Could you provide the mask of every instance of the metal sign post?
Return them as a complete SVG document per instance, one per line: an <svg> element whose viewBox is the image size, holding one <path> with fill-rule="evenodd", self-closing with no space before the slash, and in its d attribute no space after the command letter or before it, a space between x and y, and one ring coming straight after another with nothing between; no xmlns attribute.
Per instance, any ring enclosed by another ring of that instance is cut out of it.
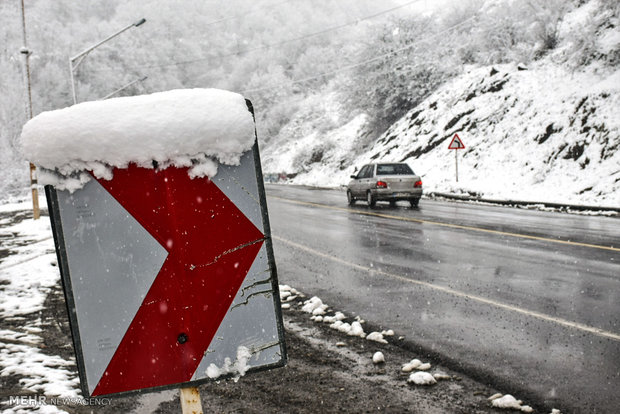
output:
<svg viewBox="0 0 620 414"><path fill-rule="evenodd" d="M191 388L204 382L282 366L287 362L277 278L257 143L243 155L239 166L219 165L217 176L190 178L186 168L169 167L162 170L141 167L131 164L126 168L114 170L112 180L91 179L83 188L72 193L46 186L46 190L83 393L85 397L174 388L182 388L182 399L200 403L199 393Z"/></svg>
<svg viewBox="0 0 620 414"><path fill-rule="evenodd" d="M458 135L459 134L454 134L453 138L448 147L448 149L453 149L455 150L464 149L465 147L462 141ZM455 164L456 178L456 182L458 182L458 153L459 152L455 151Z"/></svg>

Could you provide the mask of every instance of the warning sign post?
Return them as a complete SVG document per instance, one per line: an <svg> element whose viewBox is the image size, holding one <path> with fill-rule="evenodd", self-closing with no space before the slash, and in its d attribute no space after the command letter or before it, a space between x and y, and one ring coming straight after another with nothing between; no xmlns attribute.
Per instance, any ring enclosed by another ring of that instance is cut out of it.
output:
<svg viewBox="0 0 620 414"><path fill-rule="evenodd" d="M257 143L242 155L240 165L219 165L216 176L190 178L186 167L146 168L131 164L126 168L114 169L111 180L93 178L82 188L72 193L45 186L77 359L83 395L89 397L170 388L191 388L203 382L283 366L286 356L278 285Z"/></svg>
<svg viewBox="0 0 620 414"><path fill-rule="evenodd" d="M458 150L460 149L464 149L465 147L460 137L455 133L448 147L448 149ZM456 182L458 182L458 153L459 152L455 151L455 166L456 178Z"/></svg>

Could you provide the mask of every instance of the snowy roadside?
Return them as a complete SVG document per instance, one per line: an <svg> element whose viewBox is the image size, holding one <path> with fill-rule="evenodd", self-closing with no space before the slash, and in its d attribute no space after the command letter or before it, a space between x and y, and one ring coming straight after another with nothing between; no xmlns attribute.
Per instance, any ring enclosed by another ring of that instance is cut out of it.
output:
<svg viewBox="0 0 620 414"><path fill-rule="evenodd" d="M396 340L394 331L390 329L383 329L379 331L365 332L364 325L365 321L358 316L351 323L345 321L349 318L341 312L333 310L319 298L314 296L309 299L302 293L287 285L280 285L280 293L283 311L296 308L301 311L309 314L309 319L319 324L326 324L329 328L340 332L350 337L356 337L370 341L366 348L380 348L371 343L386 344L397 343L405 338L399 336ZM423 362L419 359L414 357L413 359L400 361L400 373L407 375L406 382L415 386L432 386L442 382L448 382L448 389L454 389L453 385L455 381L462 381L460 375L448 374L446 370L435 367L429 362ZM478 410L486 405L492 408L515 410L526 413L536 412L533 408L509 394L495 393L486 398L486 402L479 402ZM376 350L369 359L377 366L382 366L386 364L386 355L380 350ZM347 346L347 342L340 341L335 344L338 348ZM553 408L550 414L560 414L560 410ZM479 391L474 394L482 397L483 392Z"/></svg>
<svg viewBox="0 0 620 414"><path fill-rule="evenodd" d="M42 339L42 331L44 303L48 294L52 288L60 283L49 219L43 217L39 220L32 220L30 212L25 211L26 205L5 205L0 212L0 238L2 245L0 252L0 316L3 322L0 328L0 379L3 391L2 402L3 413L17 413L28 411L46 413L65 412L52 405L34 406L27 410L21 408L13 409L5 409L8 397L23 397L27 399L32 395L42 395L77 400L80 396L77 386L78 382L74 360L43 352L46 346Z"/></svg>
<svg viewBox="0 0 620 414"><path fill-rule="evenodd" d="M361 318L352 319L328 306L318 297L308 298L290 286L281 285L280 290L289 350L289 367L247 376L238 382L218 381L202 386L204 406L227 411L234 401L243 412L268 412L275 407L302 412L325 409L323 393L330 393L331 404L345 412L356 412L366 404L374 404L394 413L411 406L411 412L459 412L496 413L508 408L525 412L538 412L510 395L495 394L496 390L440 366L421 355L416 355L401 346L401 340L389 329L371 330ZM24 413L149 412L178 412L178 397L171 391L141 396L139 400L124 398L92 401L83 399L79 390L79 381L64 309L59 275L48 216L32 221L28 203L15 205L5 205L0 210L0 312L2 323L0 330L0 411L4 414ZM282 387L283 376L291 387ZM382 396L380 403L374 401L377 396Z"/></svg>

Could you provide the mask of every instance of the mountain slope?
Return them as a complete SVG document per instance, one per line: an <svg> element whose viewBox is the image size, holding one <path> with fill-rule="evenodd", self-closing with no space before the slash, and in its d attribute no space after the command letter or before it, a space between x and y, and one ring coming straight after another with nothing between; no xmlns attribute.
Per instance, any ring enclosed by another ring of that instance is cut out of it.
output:
<svg viewBox="0 0 620 414"><path fill-rule="evenodd" d="M367 153L356 160L356 166L372 160L406 161L419 173L424 175L427 190L463 192L489 197L616 206L620 205L620 115L620 71L599 78L592 70L574 73L557 66L545 65L523 71L512 65L475 69L446 85L390 128ZM446 149L455 133L459 134L467 149L459 151L459 183L455 182L455 163L453 151Z"/></svg>
<svg viewBox="0 0 620 414"><path fill-rule="evenodd" d="M620 207L620 36L617 13L604 8L598 0L584 3L566 16L558 33L559 45L553 52L527 66L515 63L468 67L410 111L374 141L368 142L368 127L361 116L323 133L314 133L311 140L304 130L310 109L306 109L305 118L296 116L265 149L265 172L286 173L292 183L327 186L342 186L363 164L373 161L406 161L423 179L426 190L470 194L482 197ZM455 176L455 153L447 147L457 132L467 148L458 151L458 183ZM322 112L315 104L313 111Z"/></svg>

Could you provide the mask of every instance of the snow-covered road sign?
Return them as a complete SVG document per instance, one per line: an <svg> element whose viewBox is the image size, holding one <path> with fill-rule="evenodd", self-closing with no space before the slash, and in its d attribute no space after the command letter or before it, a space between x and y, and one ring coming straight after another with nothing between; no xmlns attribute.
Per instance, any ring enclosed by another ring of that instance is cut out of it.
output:
<svg viewBox="0 0 620 414"><path fill-rule="evenodd" d="M198 383L221 376L242 375L245 371L283 366L286 358L277 280L257 144L244 154L238 167L220 164L214 178L189 178L187 168L170 167L163 169L142 168L130 163L128 168L114 170L112 180L93 179L82 188L72 193L46 186L49 207L84 396L97 396Z"/></svg>
<svg viewBox="0 0 620 414"><path fill-rule="evenodd" d="M458 135L459 134L455 134L453 137L453 138L448 147L448 149L464 149L465 147L461 139Z"/></svg>

